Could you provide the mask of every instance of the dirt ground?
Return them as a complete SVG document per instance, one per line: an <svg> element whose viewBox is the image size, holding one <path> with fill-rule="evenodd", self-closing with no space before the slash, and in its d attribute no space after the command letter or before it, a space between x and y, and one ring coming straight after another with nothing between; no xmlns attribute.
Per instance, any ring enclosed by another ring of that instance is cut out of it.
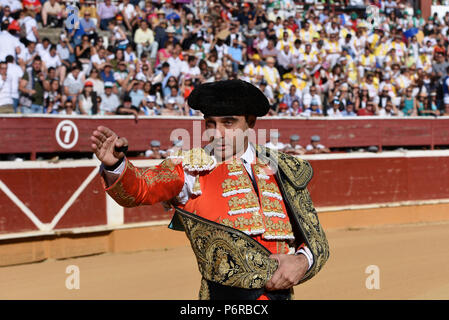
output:
<svg viewBox="0 0 449 320"><path fill-rule="evenodd" d="M435 224L407 225L355 230L335 230L327 231L332 257L316 277L302 285L295 287L295 299L449 299L449 256L448 252L449 236L449 223ZM180 247L175 249L150 251L122 254L108 254L71 259L5 267L0 268L0 299L197 299L200 276L190 247ZM79 267L80 289L66 289L66 280L71 274L66 274L66 268L71 265ZM377 266L379 271L379 289L366 289L366 280L371 274L365 273L367 266Z"/></svg>

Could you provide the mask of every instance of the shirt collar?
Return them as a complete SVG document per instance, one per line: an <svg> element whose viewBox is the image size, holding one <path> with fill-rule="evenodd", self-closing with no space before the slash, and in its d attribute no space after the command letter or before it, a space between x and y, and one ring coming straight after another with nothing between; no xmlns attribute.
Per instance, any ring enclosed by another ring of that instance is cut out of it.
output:
<svg viewBox="0 0 449 320"><path fill-rule="evenodd" d="M250 143L248 143L248 146L244 153L242 154L240 158L245 161L245 162L250 164L253 163L254 159L255 159L255 155L252 144Z"/></svg>

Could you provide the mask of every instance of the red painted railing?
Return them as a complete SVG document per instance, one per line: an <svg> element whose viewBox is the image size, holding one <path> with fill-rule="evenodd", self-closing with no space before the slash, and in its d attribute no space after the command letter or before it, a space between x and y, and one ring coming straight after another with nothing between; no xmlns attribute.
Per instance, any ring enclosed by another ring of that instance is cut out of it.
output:
<svg viewBox="0 0 449 320"><path fill-rule="evenodd" d="M137 121L130 117L117 116L103 117L79 117L65 118L58 116L43 117L39 116L0 116L0 154L30 153L33 160L40 153L67 152L91 152L89 138L92 132L97 126L102 125L109 127L119 135L127 137L129 141L129 150L139 152L147 150L152 139L156 139L161 141L162 148L167 148L171 145L170 136L176 132L189 136L190 146L198 146L193 144L193 137L200 139L204 124L200 117L190 118L168 117L148 117L142 118ZM375 145L381 149L387 146L425 146L432 150L435 146L449 146L449 118L385 118L371 117L344 119L316 119L268 117L258 119L256 125L256 137L263 137L263 130L258 129L265 129L267 140L269 136L269 130L277 129L281 134L281 142L288 142L290 135L298 133L301 137L300 144L307 145L312 135L321 135L321 143L331 148L364 147Z"/></svg>

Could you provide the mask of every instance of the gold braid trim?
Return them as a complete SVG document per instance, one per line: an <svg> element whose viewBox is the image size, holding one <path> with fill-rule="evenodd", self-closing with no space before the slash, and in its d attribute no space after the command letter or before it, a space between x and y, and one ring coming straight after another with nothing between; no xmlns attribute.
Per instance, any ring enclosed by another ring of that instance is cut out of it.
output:
<svg viewBox="0 0 449 320"><path fill-rule="evenodd" d="M310 279L319 272L329 258L329 245L323 229L319 222L318 217L309 193L306 187L313 175L313 170L310 164L305 160L301 159L260 146L256 147L258 155L264 163L270 163L273 169L278 169L275 171L280 190L283 195L285 204L288 210L291 214L290 219L293 228L302 235L313 255L314 261L312 266L300 282L300 284Z"/></svg>
<svg viewBox="0 0 449 320"><path fill-rule="evenodd" d="M238 230L205 219L180 209L176 208L175 214L182 221L186 234L189 239L198 263L199 270L204 279L216 282L223 285L248 289L256 289L263 288L278 267L278 262L268 257L272 254L264 247L255 240ZM207 296L203 282L200 292L200 298Z"/></svg>
<svg viewBox="0 0 449 320"><path fill-rule="evenodd" d="M207 154L205 150L201 148L194 148L187 151L179 150L168 158L176 159L180 159L182 162L183 168L189 171L194 172L210 171L214 169L217 163L215 158L211 155Z"/></svg>

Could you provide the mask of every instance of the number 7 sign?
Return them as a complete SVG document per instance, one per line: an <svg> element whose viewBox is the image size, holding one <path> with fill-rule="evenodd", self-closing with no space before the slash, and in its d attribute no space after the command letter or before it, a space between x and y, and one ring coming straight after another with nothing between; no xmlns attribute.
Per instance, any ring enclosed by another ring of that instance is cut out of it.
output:
<svg viewBox="0 0 449 320"><path fill-rule="evenodd" d="M78 140L79 134L78 129L74 122L70 120L64 120L60 122L56 128L55 135L57 143L63 148L66 149L70 149L75 146Z"/></svg>

